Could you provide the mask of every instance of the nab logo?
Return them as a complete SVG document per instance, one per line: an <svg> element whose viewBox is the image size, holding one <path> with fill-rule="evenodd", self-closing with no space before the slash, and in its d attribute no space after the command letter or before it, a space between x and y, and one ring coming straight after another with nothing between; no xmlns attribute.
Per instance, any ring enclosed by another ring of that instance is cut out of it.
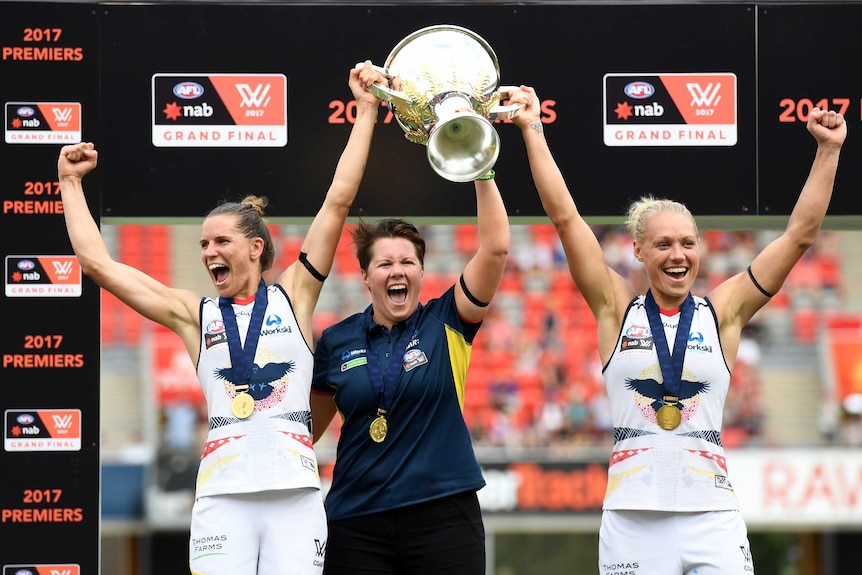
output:
<svg viewBox="0 0 862 575"><path fill-rule="evenodd" d="M271 84L258 84L256 88L252 89L249 84L235 84L241 98L241 107L260 108L268 106L272 97L268 95L271 88Z"/></svg>

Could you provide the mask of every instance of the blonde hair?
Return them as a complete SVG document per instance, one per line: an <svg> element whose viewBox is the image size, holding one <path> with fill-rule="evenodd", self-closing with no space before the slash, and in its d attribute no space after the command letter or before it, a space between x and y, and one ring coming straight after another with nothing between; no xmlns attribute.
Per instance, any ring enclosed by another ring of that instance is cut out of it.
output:
<svg viewBox="0 0 862 575"><path fill-rule="evenodd" d="M684 214L690 218L695 228L695 234L697 234L697 225L693 216L689 210L684 204L672 200L657 198L651 195L647 195L642 197L638 200L631 203L627 212L627 219L625 224L633 240L639 243L642 241L643 235L647 220L652 216L658 213L671 213Z"/></svg>

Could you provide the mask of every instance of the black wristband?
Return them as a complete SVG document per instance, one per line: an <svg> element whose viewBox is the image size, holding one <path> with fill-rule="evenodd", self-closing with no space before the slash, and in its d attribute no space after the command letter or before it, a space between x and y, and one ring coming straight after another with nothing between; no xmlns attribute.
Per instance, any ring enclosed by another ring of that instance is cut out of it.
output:
<svg viewBox="0 0 862 575"><path fill-rule="evenodd" d="M747 273L755 287L764 295L769 298L773 298L774 294L770 293L763 288L758 282L753 275L750 264L747 268Z"/></svg>
<svg viewBox="0 0 862 575"><path fill-rule="evenodd" d="M314 266L308 261L307 257L307 253L301 251L299 255L299 260L313 277L319 281L323 282L328 278L313 267Z"/></svg>
<svg viewBox="0 0 862 575"><path fill-rule="evenodd" d="M459 279L460 284L465 295L469 301L478 307L482 307L483 308L488 306L490 302L483 302L477 299L468 289L465 282L464 278L462 273Z"/></svg>

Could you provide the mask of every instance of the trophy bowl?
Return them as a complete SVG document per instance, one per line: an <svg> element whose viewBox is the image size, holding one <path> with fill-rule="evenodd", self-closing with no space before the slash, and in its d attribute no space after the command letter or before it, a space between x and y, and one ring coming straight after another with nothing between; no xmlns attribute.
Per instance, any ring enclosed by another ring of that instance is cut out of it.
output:
<svg viewBox="0 0 862 575"><path fill-rule="evenodd" d="M500 106L500 100L511 88L501 90L499 63L491 46L477 34L465 28L452 25L435 25L413 32L398 43L388 56L382 70L390 79L390 87L375 85L369 88L389 106L408 141L426 146L428 160L435 172L447 180L467 183L488 172L499 156L500 139L492 124L495 120L513 117L521 106Z"/></svg>

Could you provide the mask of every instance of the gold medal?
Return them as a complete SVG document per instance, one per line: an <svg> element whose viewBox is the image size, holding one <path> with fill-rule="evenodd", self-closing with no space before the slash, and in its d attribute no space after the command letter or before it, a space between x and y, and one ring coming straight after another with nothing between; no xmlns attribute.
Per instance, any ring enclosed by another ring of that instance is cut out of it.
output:
<svg viewBox="0 0 862 575"><path fill-rule="evenodd" d="M248 418L253 413L255 404L254 399L247 393L240 391L233 399L231 408L233 413L237 418L244 419ZM248 385L241 386L235 386L235 390L243 390L248 389Z"/></svg>
<svg viewBox="0 0 862 575"><path fill-rule="evenodd" d="M369 429L369 433L372 440L377 443L383 442L386 437L388 430L388 424L384 415L380 414L371 422Z"/></svg>
<svg viewBox="0 0 862 575"><path fill-rule="evenodd" d="M672 430L678 427L681 422L681 412L675 404L665 404L656 412L656 419L659 426L663 429L668 430Z"/></svg>

